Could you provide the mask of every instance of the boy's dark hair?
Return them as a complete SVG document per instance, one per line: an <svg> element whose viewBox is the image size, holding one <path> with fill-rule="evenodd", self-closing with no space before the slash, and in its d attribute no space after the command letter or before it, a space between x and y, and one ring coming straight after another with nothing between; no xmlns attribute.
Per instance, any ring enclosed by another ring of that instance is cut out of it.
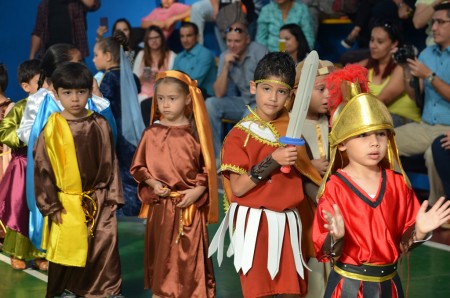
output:
<svg viewBox="0 0 450 298"><path fill-rule="evenodd" d="M32 80L34 76L40 74L40 64L41 64L40 60L36 59L32 59L23 62L19 65L17 74L19 83L28 83Z"/></svg>
<svg viewBox="0 0 450 298"><path fill-rule="evenodd" d="M108 37L101 40L97 43L99 47L99 49L103 51L104 52L108 52L112 55L112 60L116 63L120 63L120 47L123 46L124 50L128 50L128 40L124 33L122 31L116 30L111 37Z"/></svg>
<svg viewBox="0 0 450 298"><path fill-rule="evenodd" d="M8 84L8 75L6 67L3 63L0 63L0 93L4 93L6 91Z"/></svg>
<svg viewBox="0 0 450 298"><path fill-rule="evenodd" d="M72 60L74 52L79 50L73 45L62 43L58 43L60 44L55 44L49 47L45 53L44 57L41 63L41 70L40 77L38 83L38 88L41 88L44 82L45 78L50 78L57 66L61 63L66 62Z"/></svg>
<svg viewBox="0 0 450 298"><path fill-rule="evenodd" d="M92 92L93 84L93 76L90 70L84 64L73 62L65 62L56 68L51 78L53 86L56 91L60 88L71 89L88 89Z"/></svg>
<svg viewBox="0 0 450 298"><path fill-rule="evenodd" d="M180 30L182 28L189 28L189 27L193 29L195 35L198 35L199 34L199 30L197 25L195 23L189 22L182 22L180 26Z"/></svg>
<svg viewBox="0 0 450 298"><path fill-rule="evenodd" d="M295 64L293 60L290 55L284 52L272 52L265 55L259 62L255 70L254 77L254 81L266 79L270 77L277 77L283 82L287 84L292 87L294 86L296 73L295 70Z"/></svg>

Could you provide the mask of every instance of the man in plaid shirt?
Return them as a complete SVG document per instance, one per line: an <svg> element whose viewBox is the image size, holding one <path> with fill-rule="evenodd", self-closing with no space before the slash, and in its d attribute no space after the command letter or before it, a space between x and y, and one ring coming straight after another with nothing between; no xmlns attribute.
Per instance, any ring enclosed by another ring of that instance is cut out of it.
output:
<svg viewBox="0 0 450 298"><path fill-rule="evenodd" d="M39 5L34 29L33 29L31 41L30 59L42 57L43 53L52 45L58 43L67 43L72 44L80 50L83 58L87 57L89 53L86 34L87 26L86 16L87 12L97 10L101 5L100 0L42 0Z"/></svg>

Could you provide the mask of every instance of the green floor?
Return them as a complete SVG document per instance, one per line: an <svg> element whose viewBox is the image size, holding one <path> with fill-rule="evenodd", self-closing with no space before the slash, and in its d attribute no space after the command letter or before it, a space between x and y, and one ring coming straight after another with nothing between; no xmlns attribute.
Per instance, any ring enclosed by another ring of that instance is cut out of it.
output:
<svg viewBox="0 0 450 298"><path fill-rule="evenodd" d="M412 252L410 258L410 273L408 293L409 298L419 298L450 297L450 252L427 246L421 246ZM123 294L128 298L152 297L150 291L143 291L143 258L145 225L139 220L132 218L122 218L119 222L119 240L123 279ZM45 297L46 283L24 272L14 270L4 262L0 262L0 298L14 298ZM214 262L217 287L217 297L242 297L238 276L234 270L231 259L225 257L222 267L218 267L214 257ZM400 268L405 292L408 284L406 279L408 262L405 258ZM211 237L219 225L211 225L210 230Z"/></svg>

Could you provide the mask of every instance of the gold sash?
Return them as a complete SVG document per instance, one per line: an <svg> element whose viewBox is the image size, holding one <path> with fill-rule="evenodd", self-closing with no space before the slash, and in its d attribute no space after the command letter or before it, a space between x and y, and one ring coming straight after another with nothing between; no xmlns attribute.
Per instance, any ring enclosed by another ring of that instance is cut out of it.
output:
<svg viewBox="0 0 450 298"><path fill-rule="evenodd" d="M44 135L47 153L49 157L56 179L57 186L61 191L57 194L60 201L67 213L65 214L61 213L62 220L62 224L50 224L48 216L45 217L42 243L42 247L47 250L46 258L52 262L68 266L84 267L86 263L88 248L88 229L86 225L86 217L82 205L82 198L83 194L80 175L75 148L74 140L67 121L58 113L54 113L49 117L48 122L44 130Z"/></svg>

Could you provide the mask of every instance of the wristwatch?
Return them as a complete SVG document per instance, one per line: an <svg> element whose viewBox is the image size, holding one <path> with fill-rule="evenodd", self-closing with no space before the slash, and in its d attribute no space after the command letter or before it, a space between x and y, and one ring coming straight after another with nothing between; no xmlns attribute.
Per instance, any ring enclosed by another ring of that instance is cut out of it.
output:
<svg viewBox="0 0 450 298"><path fill-rule="evenodd" d="M426 80L431 84L436 75L436 74L434 71L433 73L426 77Z"/></svg>

